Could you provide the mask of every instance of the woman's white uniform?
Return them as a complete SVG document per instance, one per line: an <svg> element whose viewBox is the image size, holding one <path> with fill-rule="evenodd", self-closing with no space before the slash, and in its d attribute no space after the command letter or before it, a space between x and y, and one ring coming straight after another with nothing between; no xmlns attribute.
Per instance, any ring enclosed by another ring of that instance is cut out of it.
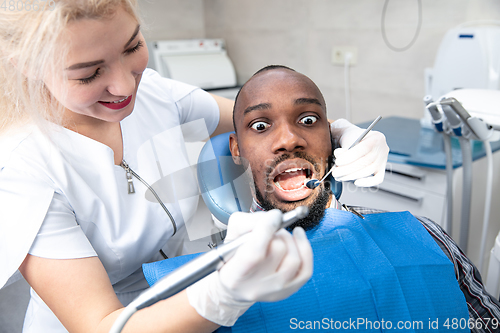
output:
<svg viewBox="0 0 500 333"><path fill-rule="evenodd" d="M114 164L113 152L108 146L66 129L58 127L49 129L50 137L36 129L2 141L0 152L0 287L17 271L27 253L44 258L62 259L98 256L105 268L121 302L127 304L147 286L140 267L144 263L161 259L160 248L170 257L182 254L182 242L169 242L174 230L171 220L147 187L134 177L132 181L136 193L128 193L128 180L124 169ZM156 72L148 69L143 73L133 113L121 122L124 160L134 171L157 191L175 220L178 235L183 234L197 207L199 195L195 178L185 147L185 141L203 139L214 131L219 121L219 109L214 99L207 93L195 87L160 77ZM67 332L39 297L31 290L31 298L25 319L24 332ZM55 285L58 277L53 277Z"/></svg>

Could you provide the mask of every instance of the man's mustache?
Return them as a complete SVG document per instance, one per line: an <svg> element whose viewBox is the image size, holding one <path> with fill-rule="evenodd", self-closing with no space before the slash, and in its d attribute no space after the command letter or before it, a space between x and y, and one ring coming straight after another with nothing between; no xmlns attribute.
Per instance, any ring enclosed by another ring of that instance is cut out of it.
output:
<svg viewBox="0 0 500 333"><path fill-rule="evenodd" d="M323 163L328 164L330 159L329 157L327 161L323 161L321 158L319 161L306 153L302 152L297 152L289 154L287 153L279 156L272 160L265 161L266 170L265 168L265 175L267 182L272 181L268 179L270 175L279 164L287 160L291 159L295 159L299 158L308 161L313 167L315 172L317 173L321 172L320 167ZM301 167L298 164L297 167Z"/></svg>

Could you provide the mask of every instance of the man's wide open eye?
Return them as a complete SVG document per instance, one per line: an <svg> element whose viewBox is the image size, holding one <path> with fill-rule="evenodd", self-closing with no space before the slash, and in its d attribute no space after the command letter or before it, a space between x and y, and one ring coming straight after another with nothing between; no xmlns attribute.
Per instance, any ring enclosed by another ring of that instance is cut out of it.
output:
<svg viewBox="0 0 500 333"><path fill-rule="evenodd" d="M251 128L257 131L263 131L270 127L270 124L267 123L262 121L258 121L251 125Z"/></svg>
<svg viewBox="0 0 500 333"><path fill-rule="evenodd" d="M318 119L316 116L307 116L303 118L299 120L299 122L306 125L311 125L315 123Z"/></svg>

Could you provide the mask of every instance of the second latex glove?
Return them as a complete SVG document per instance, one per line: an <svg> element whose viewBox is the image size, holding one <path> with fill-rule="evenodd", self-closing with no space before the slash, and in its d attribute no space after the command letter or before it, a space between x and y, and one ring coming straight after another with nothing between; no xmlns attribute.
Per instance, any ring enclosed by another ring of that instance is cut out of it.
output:
<svg viewBox="0 0 500 333"><path fill-rule="evenodd" d="M277 301L288 297L297 291L312 276L312 250L304 231L300 228L296 228L293 235L283 230L275 233L281 222L282 213L276 210L268 212L248 213L234 213L229 220L227 242L246 232L252 230L248 241L239 248L234 255L219 271L212 274L189 287L187 291L189 302L197 311L200 315L211 321L224 326L232 326L236 321L254 302L263 301Z"/></svg>
<svg viewBox="0 0 500 333"><path fill-rule="evenodd" d="M355 185L361 187L368 187L377 185L383 182L389 151L385 136L380 132L371 130L359 144L348 150L351 145L365 130L352 124L343 118L331 123L330 127L333 137L339 139L341 148L337 148L334 152L335 160L335 166L332 172L332 176L338 181L344 181L355 180Z"/></svg>

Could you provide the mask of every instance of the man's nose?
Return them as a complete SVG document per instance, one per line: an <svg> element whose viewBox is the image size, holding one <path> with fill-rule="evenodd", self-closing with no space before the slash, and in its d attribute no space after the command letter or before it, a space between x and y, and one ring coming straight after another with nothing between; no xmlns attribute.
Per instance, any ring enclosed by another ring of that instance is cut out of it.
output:
<svg viewBox="0 0 500 333"><path fill-rule="evenodd" d="M300 131L294 126L290 124L281 124L283 125L278 125L274 132L275 132L275 136L273 139L272 149L274 153L283 152L290 152L303 149L307 146L307 142L300 133Z"/></svg>

